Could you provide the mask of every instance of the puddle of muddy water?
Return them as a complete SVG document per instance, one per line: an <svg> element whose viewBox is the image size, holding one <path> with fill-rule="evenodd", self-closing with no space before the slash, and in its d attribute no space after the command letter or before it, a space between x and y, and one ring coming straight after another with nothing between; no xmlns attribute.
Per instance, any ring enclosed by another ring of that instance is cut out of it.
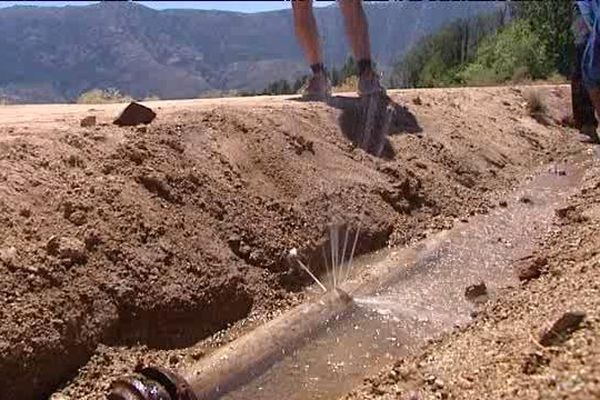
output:
<svg viewBox="0 0 600 400"><path fill-rule="evenodd" d="M320 335L306 343L249 384L224 396L227 399L281 399L292 400L337 398L360 384L364 377L377 372L386 365L413 352L429 338L469 322L474 306L464 298L465 290L468 286L484 281L488 289L489 296L493 298L498 289L519 283L510 268L512 261L530 254L537 240L550 229L554 211L580 184L585 166L585 161L571 166L549 167L510 195L507 208L498 207L487 215L473 217L470 222L431 237L413 248L390 250L356 261L355 269L361 276L347 283L347 289L355 299L354 309L342 319L330 324ZM384 282L363 285L356 281L369 280L369 272L378 269L393 271Z"/></svg>

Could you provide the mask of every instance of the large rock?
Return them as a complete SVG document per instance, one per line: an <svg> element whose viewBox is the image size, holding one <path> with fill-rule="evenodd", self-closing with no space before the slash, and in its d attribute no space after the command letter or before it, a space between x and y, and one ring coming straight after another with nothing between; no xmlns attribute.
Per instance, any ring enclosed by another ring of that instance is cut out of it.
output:
<svg viewBox="0 0 600 400"><path fill-rule="evenodd" d="M156 113L151 109L147 107L135 102L131 102L122 112L119 116L113 123L119 126L134 126L142 124L148 124L152 122L156 116Z"/></svg>

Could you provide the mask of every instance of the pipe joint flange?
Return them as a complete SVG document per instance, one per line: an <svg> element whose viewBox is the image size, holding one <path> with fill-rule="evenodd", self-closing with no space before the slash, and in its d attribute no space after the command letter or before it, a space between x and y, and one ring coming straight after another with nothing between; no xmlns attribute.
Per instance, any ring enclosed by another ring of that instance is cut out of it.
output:
<svg viewBox="0 0 600 400"><path fill-rule="evenodd" d="M119 378L112 383L108 400L197 400L197 398L185 379L176 373L167 369L160 367L141 367L136 369L135 373L131 375Z"/></svg>

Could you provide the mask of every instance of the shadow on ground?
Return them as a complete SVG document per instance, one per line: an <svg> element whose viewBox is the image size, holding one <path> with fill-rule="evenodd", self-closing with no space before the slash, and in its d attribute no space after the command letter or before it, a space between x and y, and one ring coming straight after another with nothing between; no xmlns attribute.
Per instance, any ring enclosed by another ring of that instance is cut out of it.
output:
<svg viewBox="0 0 600 400"><path fill-rule="evenodd" d="M389 135L404 134L414 134L422 132L416 118L407 108L396 103L386 95L362 97L332 96L324 103L342 111L338 120L341 131L355 146L361 148L372 155L386 159L392 159L396 154L388 139ZM299 101L306 101L301 99L293 99Z"/></svg>

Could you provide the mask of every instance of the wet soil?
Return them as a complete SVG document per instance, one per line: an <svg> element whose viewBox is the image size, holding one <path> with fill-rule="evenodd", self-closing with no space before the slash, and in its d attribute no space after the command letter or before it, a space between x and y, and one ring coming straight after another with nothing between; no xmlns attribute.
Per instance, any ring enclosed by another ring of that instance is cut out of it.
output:
<svg viewBox="0 0 600 400"><path fill-rule="evenodd" d="M598 283L600 278L600 161L596 146L587 151L596 158L587 166L579 189L556 209L549 230L538 239L530 252L511 263L517 282L498 291L497 296L482 306L471 325L457 329L420 348L412 354L397 358L378 374L367 378L344 399L496 399L517 398L540 399L600 399L600 355L599 351L600 325L600 288Z"/></svg>
<svg viewBox="0 0 600 400"><path fill-rule="evenodd" d="M477 316L482 305L497 298L500 292L508 287L518 285L519 277L514 268L515 261L527 261L538 266L530 256L538 239L543 238L551 228L556 209L562 209L566 199L580 189L585 171L594 163L590 160L580 161L573 160L567 164L553 164L542 168L531 179L527 179L505 197L506 206L491 210L489 214L473 217L468 224L459 224L452 229L435 234L412 246L379 251L377 257L369 256L356 260L352 278L340 285L354 297L355 306L352 312L330 322L322 334L298 347L295 351L254 381L226 395L226 399L275 398L298 399L328 399L337 398L360 384L364 377L372 374L398 358L416 354L425 342L457 327L466 325Z"/></svg>
<svg viewBox="0 0 600 400"><path fill-rule="evenodd" d="M60 393L68 398L99 398L115 375L131 370L139 360L179 366L302 300L304 287L311 281L285 259L290 248L295 247L317 273L325 269L320 257L328 224L334 216L355 225L364 208L363 230L357 247L359 254L412 242L498 206L498 200L536 166L580 150L580 145L567 139L570 133L557 124L569 112L567 87L541 87L550 110L551 125L541 125L527 114L521 88L496 88L397 92L391 95L401 111L399 120L391 126L388 158L377 158L356 147L346 128L356 104L347 99L336 105L297 102L284 98L241 99L151 103L158 118L146 128L119 128L109 124L120 109L116 106L0 106L0 373L5 383L0 398L43 398L66 385ZM81 128L79 120L95 114L98 125ZM418 95L422 105L413 104Z"/></svg>

